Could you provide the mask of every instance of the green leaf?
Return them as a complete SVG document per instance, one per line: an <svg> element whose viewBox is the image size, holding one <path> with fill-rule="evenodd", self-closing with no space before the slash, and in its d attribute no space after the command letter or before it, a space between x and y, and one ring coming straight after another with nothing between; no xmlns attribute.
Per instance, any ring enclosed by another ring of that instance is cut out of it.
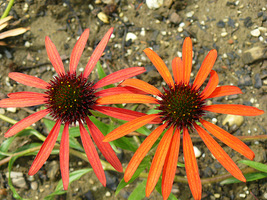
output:
<svg viewBox="0 0 267 200"><path fill-rule="evenodd" d="M89 172L92 171L92 168L87 168L79 170L78 170L70 173L69 176L69 183L70 185L73 181L78 180L84 175ZM68 191L62 191L63 189L63 184L62 179L61 179L58 184L54 192L44 198L46 200L54 199L53 197L56 195L60 195L65 193Z"/></svg>
<svg viewBox="0 0 267 200"><path fill-rule="evenodd" d="M137 185L137 186L130 195L128 199L129 200L142 200L144 199L146 195L145 194L145 189L147 180L143 180L142 182Z"/></svg>
<svg viewBox="0 0 267 200"><path fill-rule="evenodd" d="M237 162L244 164L260 171L267 173L267 165L257 162L248 160L241 160Z"/></svg>
<svg viewBox="0 0 267 200"><path fill-rule="evenodd" d="M105 76L106 78L106 73L105 73L103 68L102 67L100 63L100 61L98 61L96 66L97 68L97 72L99 80L104 78ZM106 89L114 87L114 85L112 84L105 86L102 88Z"/></svg>
<svg viewBox="0 0 267 200"><path fill-rule="evenodd" d="M184 169L185 165L186 164L180 163L178 162L177 165L177 167L183 167Z"/></svg>
<svg viewBox="0 0 267 200"><path fill-rule="evenodd" d="M246 179L247 183L248 182L256 180L262 179L267 177L267 173L249 173L251 174L246 174L244 175ZM235 183L239 183L242 182L235 178L230 178L225 180L219 183L222 185Z"/></svg>
<svg viewBox="0 0 267 200"><path fill-rule="evenodd" d="M131 179L126 183L124 180L124 177L121 181L117 187L115 194L117 195L120 191L122 189L126 186L131 183L139 176L141 172L143 172L146 167L150 164L150 160L148 156L144 158L138 167Z"/></svg>
<svg viewBox="0 0 267 200"><path fill-rule="evenodd" d="M24 155L23 153L22 155L16 156L11 158L8 164L8 171L9 175L8 180L8 184L10 188L13 193L13 197L16 199L26 200L27 199L23 199L17 192L12 183L12 181L10 175L13 165L17 158L18 158Z"/></svg>
<svg viewBox="0 0 267 200"><path fill-rule="evenodd" d="M9 148L11 144L15 138L16 137L11 137L9 138L8 138L2 143L0 147L0 151L4 153L7 153ZM0 153L0 160L5 157L5 155Z"/></svg>

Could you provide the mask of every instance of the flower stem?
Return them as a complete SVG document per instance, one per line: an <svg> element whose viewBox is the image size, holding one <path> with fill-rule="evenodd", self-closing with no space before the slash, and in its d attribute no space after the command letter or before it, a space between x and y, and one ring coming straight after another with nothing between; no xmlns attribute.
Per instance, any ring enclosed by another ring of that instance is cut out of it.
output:
<svg viewBox="0 0 267 200"><path fill-rule="evenodd" d="M4 12L1 17L2 20L3 18L7 17L12 7L15 0L10 0Z"/></svg>

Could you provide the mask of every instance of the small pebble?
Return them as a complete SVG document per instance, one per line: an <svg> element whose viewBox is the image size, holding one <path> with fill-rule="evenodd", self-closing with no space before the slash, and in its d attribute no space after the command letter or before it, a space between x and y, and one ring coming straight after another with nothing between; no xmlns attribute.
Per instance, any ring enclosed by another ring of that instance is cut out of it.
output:
<svg viewBox="0 0 267 200"><path fill-rule="evenodd" d="M223 28L225 27L225 22L221 20L215 24L218 26L216 27Z"/></svg>
<svg viewBox="0 0 267 200"><path fill-rule="evenodd" d="M246 198L246 194L239 194L239 197L244 198Z"/></svg>
<svg viewBox="0 0 267 200"><path fill-rule="evenodd" d="M131 39L133 43L137 38L137 37L134 33L128 32L126 36L125 40L128 41Z"/></svg>
<svg viewBox="0 0 267 200"><path fill-rule="evenodd" d="M19 177L17 178L12 178L12 182L14 185L15 186L21 188L28 188L25 180L24 177Z"/></svg>
<svg viewBox="0 0 267 200"><path fill-rule="evenodd" d="M225 125L226 125L228 122L229 126L233 126L235 123L237 126L241 126L244 121L244 117L242 116L236 115L232 115L228 114L223 121L222 124Z"/></svg>
<svg viewBox="0 0 267 200"><path fill-rule="evenodd" d="M163 0L146 0L146 5L147 5L149 9L156 9L162 6L163 4Z"/></svg>
<svg viewBox="0 0 267 200"><path fill-rule="evenodd" d="M30 185L32 190L37 190L38 189L38 185L37 181L33 181L33 183L32 181Z"/></svg>
<svg viewBox="0 0 267 200"><path fill-rule="evenodd" d="M226 32L222 32L221 35L223 37L225 37L229 34Z"/></svg>
<svg viewBox="0 0 267 200"><path fill-rule="evenodd" d="M25 47L29 48L31 45L29 41L26 41L24 45Z"/></svg>
<svg viewBox="0 0 267 200"><path fill-rule="evenodd" d="M2 108L0 108L0 114L4 115L5 114L5 110Z"/></svg>
<svg viewBox="0 0 267 200"><path fill-rule="evenodd" d="M255 29L250 32L253 37L259 37L261 33L259 29Z"/></svg>
<svg viewBox="0 0 267 200"><path fill-rule="evenodd" d="M8 111L14 113L16 112L16 108L14 107L10 107L6 109Z"/></svg>
<svg viewBox="0 0 267 200"><path fill-rule="evenodd" d="M105 195L106 197L110 197L111 195L111 194L108 190Z"/></svg>
<svg viewBox="0 0 267 200"><path fill-rule="evenodd" d="M196 146L193 146L194 151L195 155L196 158L200 157L202 153L201 152Z"/></svg>
<svg viewBox="0 0 267 200"><path fill-rule="evenodd" d="M265 192L263 196L264 196L265 199L267 199L267 192Z"/></svg>
<svg viewBox="0 0 267 200"><path fill-rule="evenodd" d="M194 15L194 11L189 11L191 12L186 13L186 17L190 18Z"/></svg>
<svg viewBox="0 0 267 200"><path fill-rule="evenodd" d="M97 15L97 16L101 21L105 23L109 23L109 19L107 15L103 12L99 12Z"/></svg>
<svg viewBox="0 0 267 200"><path fill-rule="evenodd" d="M217 194L214 194L215 199L216 198L220 198L221 195L216 193Z"/></svg>

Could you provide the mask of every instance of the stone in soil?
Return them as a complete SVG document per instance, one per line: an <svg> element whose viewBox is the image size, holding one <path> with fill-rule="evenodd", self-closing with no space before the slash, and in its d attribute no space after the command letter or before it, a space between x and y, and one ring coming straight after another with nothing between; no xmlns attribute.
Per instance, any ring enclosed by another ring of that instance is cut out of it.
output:
<svg viewBox="0 0 267 200"><path fill-rule="evenodd" d="M117 177L116 177L112 174L108 172L105 171L106 181L106 187L114 191L115 191L119 182Z"/></svg>
<svg viewBox="0 0 267 200"><path fill-rule="evenodd" d="M250 64L259 60L263 60L266 59L267 55L266 57L266 49L263 47L258 46L254 47L245 51L242 57L243 62L246 64Z"/></svg>

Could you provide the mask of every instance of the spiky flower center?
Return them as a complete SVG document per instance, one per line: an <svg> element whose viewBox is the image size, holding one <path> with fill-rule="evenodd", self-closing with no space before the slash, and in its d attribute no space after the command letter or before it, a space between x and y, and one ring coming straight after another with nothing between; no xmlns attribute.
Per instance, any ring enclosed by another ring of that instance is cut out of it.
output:
<svg viewBox="0 0 267 200"><path fill-rule="evenodd" d="M91 115L90 109L94 106L96 99L94 94L95 90L92 87L93 83L88 81L88 79L83 77L81 73L77 78L76 73L72 74L69 72L64 75L54 77L54 79L50 81L50 85L46 93L48 95L48 99L46 103L47 108L50 110L50 114L55 120L59 119L66 123L67 122L71 124L81 120L85 118L86 116Z"/></svg>
<svg viewBox="0 0 267 200"><path fill-rule="evenodd" d="M162 112L159 113L163 116L163 120L170 124L176 125L177 127L181 128L184 126L192 126L193 122L198 120L204 113L202 109L205 102L201 98L201 94L200 96L199 90L195 90L191 85L179 84L180 85L175 84L175 87L164 89L165 93L161 96L162 100L158 100L160 105L158 109Z"/></svg>

